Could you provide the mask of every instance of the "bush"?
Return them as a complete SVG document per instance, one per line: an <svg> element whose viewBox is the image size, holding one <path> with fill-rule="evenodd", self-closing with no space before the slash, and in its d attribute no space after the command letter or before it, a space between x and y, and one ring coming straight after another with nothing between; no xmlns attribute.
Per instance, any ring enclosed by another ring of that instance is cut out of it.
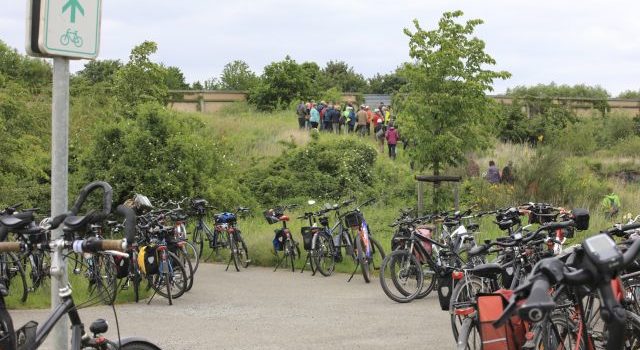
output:
<svg viewBox="0 0 640 350"><path fill-rule="evenodd" d="M313 142L302 148L298 148L287 151L266 166L256 166L244 181L261 203L272 205L294 198L334 199L373 187L373 168L377 153L373 147L359 140L349 139L332 140Z"/></svg>

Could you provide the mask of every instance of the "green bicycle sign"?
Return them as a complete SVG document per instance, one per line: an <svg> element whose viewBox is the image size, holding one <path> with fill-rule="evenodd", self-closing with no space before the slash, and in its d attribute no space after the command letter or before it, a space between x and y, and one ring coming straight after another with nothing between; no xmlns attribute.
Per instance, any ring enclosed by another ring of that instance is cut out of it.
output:
<svg viewBox="0 0 640 350"><path fill-rule="evenodd" d="M81 37L78 35L78 31L72 31L69 27L66 32L60 37L60 43L65 46L69 46L69 43L73 43L75 47L80 47L83 45L83 41Z"/></svg>

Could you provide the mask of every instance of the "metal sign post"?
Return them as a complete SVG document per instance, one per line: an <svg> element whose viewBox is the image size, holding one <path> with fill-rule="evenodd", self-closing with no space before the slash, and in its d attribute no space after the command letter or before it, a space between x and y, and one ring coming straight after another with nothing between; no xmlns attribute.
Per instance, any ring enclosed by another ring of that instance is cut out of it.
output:
<svg viewBox="0 0 640 350"><path fill-rule="evenodd" d="M60 57L54 57L52 103L52 127L51 190L51 213L52 217L65 213L68 207L68 144L69 122L69 59ZM66 264L58 250L54 250L52 257L51 276L51 302L52 308L61 303L59 296L59 289L66 286L68 282ZM68 345L68 320L64 317L56 325L52 333L54 344L53 349L66 349ZM62 228L58 228L52 232L52 240L63 236Z"/></svg>
<svg viewBox="0 0 640 350"><path fill-rule="evenodd" d="M65 213L68 207L68 145L69 123L69 59L96 59L99 50L102 0L27 0L26 41L26 52L32 56L53 58L52 124L51 189L51 213L52 217ZM52 257L51 276L51 301L52 309L60 304L59 289L68 285L66 264L62 255L55 250ZM56 325L53 331L53 349L65 349L69 347L67 319L63 318ZM64 236L61 228L52 231L52 240Z"/></svg>

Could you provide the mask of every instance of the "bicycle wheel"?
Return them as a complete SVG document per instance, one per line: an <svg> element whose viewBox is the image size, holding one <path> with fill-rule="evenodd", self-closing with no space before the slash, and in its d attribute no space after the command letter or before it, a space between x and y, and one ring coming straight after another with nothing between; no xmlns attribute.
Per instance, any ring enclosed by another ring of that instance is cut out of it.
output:
<svg viewBox="0 0 640 350"><path fill-rule="evenodd" d="M5 307L4 300L1 296L0 307L0 344L3 348L8 349L16 349L16 333L14 329L12 319Z"/></svg>
<svg viewBox="0 0 640 350"><path fill-rule="evenodd" d="M140 285L142 278L138 265L137 258L137 252L132 252L130 256L129 274L129 278L133 286L134 298L136 304L139 300Z"/></svg>
<svg viewBox="0 0 640 350"><path fill-rule="evenodd" d="M380 270L380 283L384 292L390 299L399 303L404 303L412 301L421 291L423 282L423 276L421 266L415 257L406 250L395 250L383 260Z"/></svg>
<svg viewBox="0 0 640 350"><path fill-rule="evenodd" d="M589 349L584 346L583 339L578 339L578 326L566 310L554 311L551 317L535 325L532 331L534 337L535 349ZM628 349L637 349L637 347L632 347Z"/></svg>
<svg viewBox="0 0 640 350"><path fill-rule="evenodd" d="M233 234L229 234L229 245L231 257L231 259L237 272L241 271L240 270L240 258L238 255L238 250L237 246L238 246L236 241L234 238Z"/></svg>
<svg viewBox="0 0 640 350"><path fill-rule="evenodd" d="M187 241L183 241L184 243L185 244L181 248L191 262L193 269L193 273L195 274L199 266L199 257L198 250L195 245L191 242Z"/></svg>
<svg viewBox="0 0 640 350"><path fill-rule="evenodd" d="M457 341L457 350L480 350L482 346L482 343L476 321L473 317L466 317L463 321L460 330L460 335Z"/></svg>
<svg viewBox="0 0 640 350"><path fill-rule="evenodd" d="M248 268L250 260L248 254L248 249L246 244L242 238L239 233L236 233L234 239L234 243L236 247L237 254L239 261L238 261L240 265L244 268Z"/></svg>
<svg viewBox="0 0 640 350"><path fill-rule="evenodd" d="M190 260L186 254L182 249L176 249L175 254L183 266L185 270L187 282L186 290L184 291L188 291L192 288L194 281L194 273L192 265Z"/></svg>
<svg viewBox="0 0 640 350"><path fill-rule="evenodd" d="M335 257L335 248L331 236L323 232L315 235L312 242L312 263L315 267L323 276L328 277L333 273L336 264Z"/></svg>
<svg viewBox="0 0 640 350"><path fill-rule="evenodd" d="M285 251L284 253L285 259L288 257L290 261L291 271L295 273L295 259L296 253L295 251L293 239L289 238L285 240Z"/></svg>
<svg viewBox="0 0 640 350"><path fill-rule="evenodd" d="M435 269L433 265L434 264L433 260L429 257L427 257L428 261L426 263L422 263L423 281L422 288L416 297L416 299L421 299L425 297L431 293L435 287L437 279L435 277Z"/></svg>
<svg viewBox="0 0 640 350"><path fill-rule="evenodd" d="M382 263L386 255L382 246L374 237L370 236L369 235L369 239L371 244L371 250L372 248L371 255L370 263L373 270L379 270Z"/></svg>
<svg viewBox="0 0 640 350"><path fill-rule="evenodd" d="M203 230L197 228L193 233L192 238L193 243L197 250L199 260L202 256L204 247L204 234Z"/></svg>
<svg viewBox="0 0 640 350"><path fill-rule="evenodd" d="M484 291L489 292L486 285L480 278L473 276L467 276L456 285L451 294L450 305L449 309L453 336L457 340L462 323L466 318L466 317L455 315L454 311L459 304L475 300L477 293Z"/></svg>
<svg viewBox="0 0 640 350"><path fill-rule="evenodd" d="M1 271L3 282L9 291L10 295L19 295L21 303L26 302L29 290L27 284L26 277L23 266L19 257L10 251L9 253L3 253L1 257L2 265L5 271Z"/></svg>
<svg viewBox="0 0 640 350"><path fill-rule="evenodd" d="M152 281L151 286L156 292L158 294L166 298L176 299L183 295L186 289L186 272L184 267L180 262L177 256L171 252L167 252L168 255L166 260L161 261L160 272L151 278Z"/></svg>
<svg viewBox="0 0 640 350"><path fill-rule="evenodd" d="M363 241L362 237L359 236L355 238L356 244L356 252L357 262L359 263L362 274L365 282L369 283L371 279L369 260L366 255L365 247L365 243Z"/></svg>
<svg viewBox="0 0 640 350"><path fill-rule="evenodd" d="M100 298L105 305L111 305L115 300L117 292L117 267L113 258L113 256L106 254L94 254L87 262L88 269L89 287L88 293L89 295L89 299L96 298Z"/></svg>

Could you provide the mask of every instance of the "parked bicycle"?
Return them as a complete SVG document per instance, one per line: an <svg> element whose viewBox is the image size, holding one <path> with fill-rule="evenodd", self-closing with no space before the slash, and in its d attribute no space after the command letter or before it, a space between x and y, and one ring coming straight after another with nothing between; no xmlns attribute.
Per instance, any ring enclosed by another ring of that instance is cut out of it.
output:
<svg viewBox="0 0 640 350"><path fill-rule="evenodd" d="M274 224L278 222L282 222L282 227L274 230L275 236L272 242L274 255L276 256L276 265L274 269L274 273L282 265L286 266L290 265L292 272L295 272L295 261L300 258L301 254L298 242L293 237L290 230L287 226L287 222L290 220L289 216L285 215L285 211L299 207L295 204L283 205L277 206L273 209L269 209L264 212L264 216L269 224Z"/></svg>
<svg viewBox="0 0 640 350"><path fill-rule="evenodd" d="M34 321L29 322L19 329L15 330L10 314L6 310L4 299L7 295L5 286L0 285L0 340L0 349L35 349L41 346L58 321L67 314L71 322L71 350L89 349L157 350L161 349L152 343L140 338L125 338L114 341L101 336L108 331L108 325L102 318L95 321L88 327L93 336L87 334L78 312L78 308L91 304L91 300L83 304L75 304L70 286L60 288L59 295L62 301L52 312L42 325ZM126 238L122 240L102 240L92 237L85 240L67 240L73 237L66 234L64 238L52 241L47 238L37 244L26 242L0 242L0 252L13 252L55 249L61 255L65 249L72 249L79 253L97 254L102 252L109 251L113 254L126 249L128 242L134 241L135 231L135 212L120 205L117 210L120 214L126 216L129 223L126 229ZM81 232L95 220L96 216L90 215L80 216L64 214L53 219L44 230L49 231L57 227L64 222L65 227L73 227Z"/></svg>

